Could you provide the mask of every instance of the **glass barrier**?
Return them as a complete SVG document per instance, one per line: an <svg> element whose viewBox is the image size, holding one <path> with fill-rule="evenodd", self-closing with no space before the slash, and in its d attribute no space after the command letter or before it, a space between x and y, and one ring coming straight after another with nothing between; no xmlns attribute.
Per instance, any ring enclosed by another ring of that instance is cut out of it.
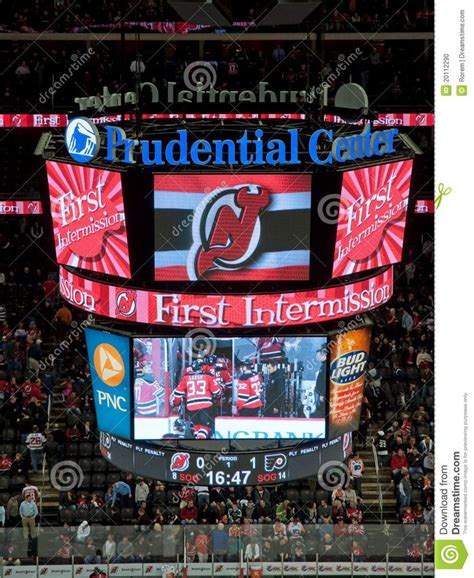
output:
<svg viewBox="0 0 474 578"><path fill-rule="evenodd" d="M13 565L35 563L52 565L57 564L145 563L176 562L198 563L267 562L384 562L431 562L433 558L433 527L428 525L412 525L390 524L381 525L357 524L287 524L259 525L247 523L240 524L196 525L141 526L136 525L124 526L88 525L84 524L74 527L65 526L36 528L33 537L21 528L0 528L0 554L4 565Z"/></svg>

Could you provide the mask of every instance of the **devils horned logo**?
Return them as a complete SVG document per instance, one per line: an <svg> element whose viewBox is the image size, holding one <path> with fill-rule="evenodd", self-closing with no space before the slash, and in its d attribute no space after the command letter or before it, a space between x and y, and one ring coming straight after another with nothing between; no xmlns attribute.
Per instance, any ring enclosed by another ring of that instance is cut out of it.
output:
<svg viewBox="0 0 474 578"><path fill-rule="evenodd" d="M136 309L136 291L127 290L121 292L117 295L116 302L116 306L117 314L127 317L131 316L135 313Z"/></svg>
<svg viewBox="0 0 474 578"><path fill-rule="evenodd" d="M205 277L214 270L233 270L243 268L251 259L258 247L261 233L261 227L260 216L270 203L270 194L268 190L255 184L244 184L231 188L218 189L205 197L195 210L193 224L193 243L187 264L189 279L194 280Z"/></svg>
<svg viewBox="0 0 474 578"><path fill-rule="evenodd" d="M186 452L180 452L173 455L170 466L170 471L178 472L182 472L187 470L189 466L190 462L190 454Z"/></svg>

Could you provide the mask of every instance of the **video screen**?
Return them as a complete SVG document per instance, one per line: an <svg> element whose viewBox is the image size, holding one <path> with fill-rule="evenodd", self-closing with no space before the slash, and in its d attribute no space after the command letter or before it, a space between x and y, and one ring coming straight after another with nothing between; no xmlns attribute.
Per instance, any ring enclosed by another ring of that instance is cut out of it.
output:
<svg viewBox="0 0 474 578"><path fill-rule="evenodd" d="M69 164L48 161L46 163L54 231L54 239L58 263L101 273L130 278L130 264L121 179L121 173Z"/></svg>
<svg viewBox="0 0 474 578"><path fill-rule="evenodd" d="M323 439L326 435L327 363L327 336L281 337L259 337L209 338L204 335L193 337L160 338L146 337L133 339L134 387L134 431L136 440L181 439Z"/></svg>
<svg viewBox="0 0 474 578"><path fill-rule="evenodd" d="M399 262L402 256L413 161L408 160L344 172L333 266L333 277L351 274Z"/></svg>
<svg viewBox="0 0 474 578"><path fill-rule="evenodd" d="M310 241L311 174L244 174L184 175L180 174L154 175L155 236L155 281L191 281L202 280L217 281L274 280L281 281L309 279Z"/></svg>

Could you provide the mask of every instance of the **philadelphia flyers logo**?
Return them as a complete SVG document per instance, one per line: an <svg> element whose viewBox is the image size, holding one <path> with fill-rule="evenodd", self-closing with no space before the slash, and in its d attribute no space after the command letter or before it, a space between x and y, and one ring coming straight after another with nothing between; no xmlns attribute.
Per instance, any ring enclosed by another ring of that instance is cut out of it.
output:
<svg viewBox="0 0 474 578"><path fill-rule="evenodd" d="M232 270L241 269L249 263L258 248L261 234L261 223L260 216L270 203L271 198L269 190L254 184L244 184L231 188L218 189L205 197L195 210L193 224L193 244L190 251L187 266L189 278L193 280L204 278L213 271L220 270Z"/></svg>
<svg viewBox="0 0 474 578"><path fill-rule="evenodd" d="M264 466L266 472L271 472L275 470L280 470L285 467L287 463L287 457L283 454L273 454L269 455L266 455L264 459Z"/></svg>
<svg viewBox="0 0 474 578"><path fill-rule="evenodd" d="M117 294L116 301L116 306L117 314L121 315L125 317L130 317L135 313L136 309L136 291L126 290Z"/></svg>

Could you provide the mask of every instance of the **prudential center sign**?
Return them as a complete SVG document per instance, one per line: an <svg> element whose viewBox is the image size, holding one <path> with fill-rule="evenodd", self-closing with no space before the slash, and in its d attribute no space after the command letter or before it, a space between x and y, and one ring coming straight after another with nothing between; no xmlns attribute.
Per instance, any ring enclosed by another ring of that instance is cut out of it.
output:
<svg viewBox="0 0 474 578"><path fill-rule="evenodd" d="M395 128L373 132L368 124L360 134L334 137L332 130L320 129L309 135L300 133L299 128L289 129L281 134L282 138L267 137L263 129L241 132L239 138L213 139L196 139L185 129L178 129L175 134L176 138L168 139L140 140L128 137L121 127L104 124L105 161L130 165L137 163L152 166L285 166L303 164L300 155L300 139L308 139L305 150L315 165L327 165L376 157L381 157L395 152L394 140L399 130ZM80 163L87 163L99 154L101 141L98 129L90 120L81 117L70 120L65 133L65 144L72 159Z"/></svg>

